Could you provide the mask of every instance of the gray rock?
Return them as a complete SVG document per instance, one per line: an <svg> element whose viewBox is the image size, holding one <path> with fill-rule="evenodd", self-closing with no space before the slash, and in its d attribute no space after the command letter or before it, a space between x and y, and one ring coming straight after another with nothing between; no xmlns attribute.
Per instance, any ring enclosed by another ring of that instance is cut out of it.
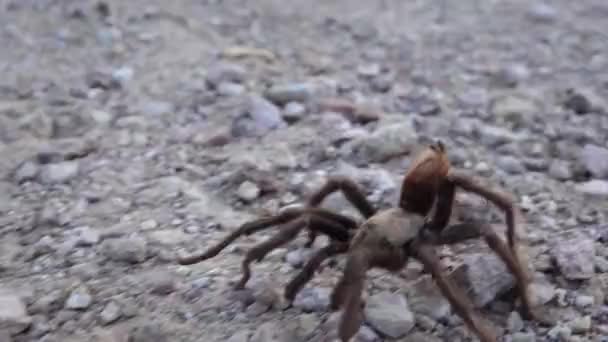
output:
<svg viewBox="0 0 608 342"><path fill-rule="evenodd" d="M408 288L408 303L410 308L414 313L428 316L435 320L439 320L449 316L451 312L451 306L447 300L442 294L430 276L425 276L416 282Z"/></svg>
<svg viewBox="0 0 608 342"><path fill-rule="evenodd" d="M65 308L73 310L83 310L88 308L93 302L93 298L85 287L82 287L72 291L65 303Z"/></svg>
<svg viewBox="0 0 608 342"><path fill-rule="evenodd" d="M572 178L573 174L571 166L569 162L562 160L555 159L551 161L549 167L548 172L550 176L558 180L567 180Z"/></svg>
<svg viewBox="0 0 608 342"><path fill-rule="evenodd" d="M513 311L509 316L507 323L508 330L513 333L516 333L524 329L524 323L522 318L518 312L517 311Z"/></svg>
<svg viewBox="0 0 608 342"><path fill-rule="evenodd" d="M217 87L221 84L226 82L235 83L241 83L246 80L247 72L246 68L240 65L231 63L222 62L211 66L208 70L206 79L209 84L213 87Z"/></svg>
<svg viewBox="0 0 608 342"><path fill-rule="evenodd" d="M125 66L112 71L111 78L114 83L122 87L125 87L132 79L134 75L134 71L131 67Z"/></svg>
<svg viewBox="0 0 608 342"><path fill-rule="evenodd" d="M574 303L576 307L582 309L593 306L595 302L595 298L592 296L584 295L580 295L575 298Z"/></svg>
<svg viewBox="0 0 608 342"><path fill-rule="evenodd" d="M292 267L297 268L301 268L304 263L305 259L305 255L304 250L300 249L290 251L285 255L285 259Z"/></svg>
<svg viewBox="0 0 608 342"><path fill-rule="evenodd" d="M361 65L357 68L357 72L359 76L369 78L376 76L380 74L382 70L380 65L376 63L370 63L372 64L367 64Z"/></svg>
<svg viewBox="0 0 608 342"><path fill-rule="evenodd" d="M515 87L520 83L526 81L530 76L530 72L528 68L524 65L520 64L510 64L498 69L495 73L493 78L495 83L501 86L508 87Z"/></svg>
<svg viewBox="0 0 608 342"><path fill-rule="evenodd" d="M277 323L271 322L266 322L261 324L250 338L250 342L288 342L289 340L287 335L281 327Z"/></svg>
<svg viewBox="0 0 608 342"><path fill-rule="evenodd" d="M533 332L518 332L511 335L511 342L535 342L536 340L536 334Z"/></svg>
<svg viewBox="0 0 608 342"><path fill-rule="evenodd" d="M415 319L413 314L410 310L406 299L403 295L396 293L383 292L370 296L367 301L364 311L366 320L369 324L382 334L392 338L398 338L402 337L410 331L415 326Z"/></svg>
<svg viewBox="0 0 608 342"><path fill-rule="evenodd" d="M582 164L585 168L594 178L601 179L608 179L608 149L606 148L590 144L586 144L580 153L579 159Z"/></svg>
<svg viewBox="0 0 608 342"><path fill-rule="evenodd" d="M172 274L166 271L162 271L152 271L148 273L145 277L145 281L147 284L147 288L151 289L149 293L161 296L165 296L170 294L176 290L176 283Z"/></svg>
<svg viewBox="0 0 608 342"><path fill-rule="evenodd" d="M570 327L565 326L561 325L557 325L552 328L547 332L547 336L554 340L563 341L569 341L570 338L572 334L572 331Z"/></svg>
<svg viewBox="0 0 608 342"><path fill-rule="evenodd" d="M592 320L590 315L587 315L582 317L576 318L568 322L567 325L572 331L573 333L578 334L584 334L590 331L592 324Z"/></svg>
<svg viewBox="0 0 608 342"><path fill-rule="evenodd" d="M564 277L570 280L583 280L592 278L594 274L595 246L592 239L580 236L582 237L572 237L567 239L563 238L558 240L552 251L553 256Z"/></svg>
<svg viewBox="0 0 608 342"><path fill-rule="evenodd" d="M300 291L297 295L293 302L293 306L300 309L305 312L309 312L322 311L326 310L329 306L331 289L325 288L313 287L315 288L305 288Z"/></svg>
<svg viewBox="0 0 608 342"><path fill-rule="evenodd" d="M237 194L240 199L247 202L250 202L256 199L260 194L260 188L254 183L250 181L244 181L239 187L237 190Z"/></svg>
<svg viewBox="0 0 608 342"><path fill-rule="evenodd" d="M264 96L274 103L279 105L283 105L290 102L307 102L311 98L315 91L315 87L311 84L307 83L292 83L290 84L274 85L265 92Z"/></svg>
<svg viewBox="0 0 608 342"><path fill-rule="evenodd" d="M554 298L556 294L556 290L555 286L547 282L533 282L530 286L529 290L530 292L530 296L533 306L540 306L546 304Z"/></svg>
<svg viewBox="0 0 608 342"><path fill-rule="evenodd" d="M283 117L287 123L293 123L301 119L304 115L306 111L306 107L302 104L298 102L290 102L285 105L283 112Z"/></svg>
<svg viewBox="0 0 608 342"><path fill-rule="evenodd" d="M102 248L104 254L108 259L119 262L123 262L135 264L145 261L147 254L147 243L145 239L137 237L132 238L116 239L109 239L104 241Z"/></svg>
<svg viewBox="0 0 608 342"><path fill-rule="evenodd" d="M35 161L27 160L20 165L13 173L13 178L17 184L21 184L21 183L34 180L38 175L40 171L40 166Z"/></svg>
<svg viewBox="0 0 608 342"><path fill-rule="evenodd" d="M171 102L161 101L148 101L142 105L140 109L142 114L146 116L155 117L172 114L175 110L175 106Z"/></svg>
<svg viewBox="0 0 608 342"><path fill-rule="evenodd" d="M538 2L533 4L532 4L527 14L528 18L534 21L544 23L550 23L556 20L558 13L555 7L543 2Z"/></svg>
<svg viewBox="0 0 608 342"><path fill-rule="evenodd" d="M11 335L16 335L26 330L32 324L32 317L28 315L26 306L22 299L11 290L4 288L0 288L0 331L7 331Z"/></svg>
<svg viewBox="0 0 608 342"><path fill-rule="evenodd" d="M498 296L509 290L515 285L514 278L508 270L505 264L500 260L498 256L492 253L471 253L462 255L463 264L450 274L468 293L476 307L480 308L486 305L492 301Z"/></svg>
<svg viewBox="0 0 608 342"><path fill-rule="evenodd" d="M226 96L235 96L242 95L245 91L246 90L244 86L240 84L231 82L221 82L217 87L217 91L219 95Z"/></svg>
<svg viewBox="0 0 608 342"><path fill-rule="evenodd" d="M608 197L608 181L606 180L593 179L588 181L579 183L576 184L576 190L584 194L601 197Z"/></svg>
<svg viewBox="0 0 608 342"><path fill-rule="evenodd" d="M480 135L481 141L483 144L489 147L495 148L501 145L509 143L518 140L518 136L510 130L500 127L488 125L481 125L477 128Z"/></svg>
<svg viewBox="0 0 608 342"><path fill-rule="evenodd" d="M120 318L121 314L121 310L119 305L116 302L112 301L106 305L100 314L100 318L99 316L100 321L103 325L107 325L112 323L116 321Z"/></svg>
<svg viewBox="0 0 608 342"><path fill-rule="evenodd" d="M58 163L51 164L47 164L43 166L39 176L40 180L45 184L64 183L68 182L74 178L78 176L80 170L80 166L78 161L66 161Z"/></svg>
<svg viewBox="0 0 608 342"><path fill-rule="evenodd" d="M402 155L410 153L416 144L418 136L413 126L408 120L407 122L385 124L378 127L372 134L364 136L354 140L349 145L353 154L362 161L367 162L384 162L392 158Z"/></svg>
<svg viewBox="0 0 608 342"><path fill-rule="evenodd" d="M168 334L164 332L158 324L148 324L132 328L129 334L128 342L147 342L151 341L160 342L166 342L170 341Z"/></svg>
<svg viewBox="0 0 608 342"><path fill-rule="evenodd" d="M286 123L283 119L279 108L269 101L264 98L257 95L252 95L248 98L246 111L233 120L231 131L234 136L253 136L267 133L272 130L286 127Z"/></svg>
<svg viewBox="0 0 608 342"><path fill-rule="evenodd" d="M238 331L235 333L229 338L228 338L227 342L248 342L250 333L246 330L241 330L243 331Z"/></svg>
<svg viewBox="0 0 608 342"><path fill-rule="evenodd" d="M78 234L75 244L77 246L82 246L86 247L93 246L99 243L100 239L100 235L99 232L89 227L83 227L77 230Z"/></svg>
<svg viewBox="0 0 608 342"><path fill-rule="evenodd" d="M491 107L492 113L500 120L511 123L522 124L529 121L533 116L538 115L540 108L534 99L518 94L509 94L500 96L493 100Z"/></svg>
<svg viewBox="0 0 608 342"><path fill-rule="evenodd" d="M526 169L520 159L516 158L512 156L502 156L497 159L496 163L499 167L505 171L511 174L518 174L525 173Z"/></svg>

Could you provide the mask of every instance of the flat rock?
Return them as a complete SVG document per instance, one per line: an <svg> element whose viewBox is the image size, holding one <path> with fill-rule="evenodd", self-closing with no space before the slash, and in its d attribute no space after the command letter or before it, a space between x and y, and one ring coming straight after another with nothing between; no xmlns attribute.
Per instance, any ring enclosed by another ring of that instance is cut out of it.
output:
<svg viewBox="0 0 608 342"><path fill-rule="evenodd" d="M511 289L515 284L514 278L508 270L506 266L498 256L492 253L471 253L462 255L463 264L458 267L452 272L450 276L455 278L457 283L465 289L478 309L486 305L502 294Z"/></svg>
<svg viewBox="0 0 608 342"><path fill-rule="evenodd" d="M591 144L586 144L583 148L580 153L579 159L582 164L589 173L595 178L599 179L603 179L608 178L608 149L603 147L598 146Z"/></svg>
<svg viewBox="0 0 608 342"><path fill-rule="evenodd" d="M561 239L557 242L552 250L553 256L564 277L570 280L583 280L592 278L594 274L595 248L593 239L583 237L573 237L568 239Z"/></svg>
<svg viewBox="0 0 608 342"><path fill-rule="evenodd" d="M422 314L437 320L450 316L451 311L451 307L448 301L441 293L431 276L425 276L408 287L408 304L412 311L417 314Z"/></svg>
<svg viewBox="0 0 608 342"><path fill-rule="evenodd" d="M387 292L382 292L369 297L365 309L365 313L366 321L374 328L382 334L392 338L398 338L402 337L406 334L414 327L415 323L414 315L410 310L406 299L402 294Z"/></svg>
<svg viewBox="0 0 608 342"><path fill-rule="evenodd" d="M20 333L27 329L32 324L32 317L27 312L26 305L20 297L8 289L0 288L0 331L8 331L12 336Z"/></svg>

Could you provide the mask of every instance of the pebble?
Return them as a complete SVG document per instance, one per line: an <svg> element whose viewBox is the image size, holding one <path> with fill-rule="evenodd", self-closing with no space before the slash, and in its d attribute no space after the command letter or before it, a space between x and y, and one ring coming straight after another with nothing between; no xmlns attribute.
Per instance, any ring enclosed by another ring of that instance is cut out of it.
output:
<svg viewBox="0 0 608 342"><path fill-rule="evenodd" d="M137 237L131 238L106 239L102 244L102 249L106 258L114 261L134 264L144 262L147 256L147 243L145 239Z"/></svg>
<svg viewBox="0 0 608 342"><path fill-rule="evenodd" d="M570 163L566 161L554 159L550 163L548 171L548 174L555 179L563 181L573 178L573 174Z"/></svg>
<svg viewBox="0 0 608 342"><path fill-rule="evenodd" d="M250 181L245 181L238 187L237 191L237 194L240 199L247 202L250 202L254 200L259 196L261 191L259 187L254 183Z"/></svg>
<svg viewBox="0 0 608 342"><path fill-rule="evenodd" d="M112 301L106 305L100 314L99 319L100 317L100 321L103 325L107 325L112 323L116 321L120 318L121 314L121 310L119 305L116 302Z"/></svg>
<svg viewBox="0 0 608 342"><path fill-rule="evenodd" d="M19 334L29 328L32 323L33 318L29 315L25 304L21 297L15 294L11 290L1 287L0 288L0 330L6 330L11 335Z"/></svg>
<svg viewBox="0 0 608 342"><path fill-rule="evenodd" d="M554 22L557 18L558 14L557 10L552 6L544 2L535 2L530 6L528 13L528 17L532 20L541 23L550 23Z"/></svg>
<svg viewBox="0 0 608 342"><path fill-rule="evenodd" d="M302 104L298 102L290 102L285 105L283 112L283 117L287 123L293 123L298 121L303 118L306 111L306 107Z"/></svg>
<svg viewBox="0 0 608 342"><path fill-rule="evenodd" d="M329 306L331 289L327 288L314 287L312 288L305 288L300 291L296 296L293 303L293 306L302 310L305 312L318 312L326 310Z"/></svg>
<svg viewBox="0 0 608 342"><path fill-rule="evenodd" d="M289 84L285 84L275 85L271 87L264 93L264 97L265 97L274 103L280 105L284 105L290 102L307 102L311 98L315 91L315 87L311 84L307 83L291 83Z"/></svg>
<svg viewBox="0 0 608 342"><path fill-rule="evenodd" d="M397 293L383 292L369 296L364 310L365 314L365 318L368 323L382 334L392 338L401 338L411 330L415 324L415 319L414 315L410 310L406 298L402 295Z"/></svg>
<svg viewBox="0 0 608 342"><path fill-rule="evenodd" d="M582 309L588 307L594 306L595 300L593 296L580 295L582 296L577 296L575 300L575 306Z"/></svg>
<svg viewBox="0 0 608 342"><path fill-rule="evenodd" d="M554 340L564 341L568 341L572 335L572 329L566 326L558 325L549 330L546 335Z"/></svg>
<svg viewBox="0 0 608 342"><path fill-rule="evenodd" d="M354 140L350 146L352 152L360 161L371 162L383 162L395 157L411 152L416 144L417 139L417 135L412 125L407 121L402 123L397 123L381 125L371 134Z"/></svg>
<svg viewBox="0 0 608 342"><path fill-rule="evenodd" d="M206 81L213 87L219 87L222 83L227 83L239 84L245 81L247 77L247 69L243 66L237 64L224 62L221 62L214 65L210 66L207 72Z"/></svg>
<svg viewBox="0 0 608 342"><path fill-rule="evenodd" d="M579 183L576 184L576 190L581 193L594 196L604 197L608 197L608 181L606 180L593 179L588 181Z"/></svg>
<svg viewBox="0 0 608 342"><path fill-rule="evenodd" d="M583 148L580 153L579 159L582 164L585 168L594 178L601 179L608 179L608 148L606 148L590 144L586 144Z"/></svg>
<svg viewBox="0 0 608 342"><path fill-rule="evenodd" d="M583 280L590 279L594 274L595 246L593 240L585 237L573 237L568 239L559 239L552 251L552 252L557 264L565 278L571 280Z"/></svg>
<svg viewBox="0 0 608 342"><path fill-rule="evenodd" d="M73 291L69 296L65 303L65 309L80 310L86 309L93 303L93 299L86 288L82 287Z"/></svg>
<svg viewBox="0 0 608 342"><path fill-rule="evenodd" d="M575 319L569 322L568 321L568 326L572 331L573 333L578 334L582 334L586 333L591 329L592 323L591 316L587 315L586 316L578 318Z"/></svg>
<svg viewBox="0 0 608 342"><path fill-rule="evenodd" d="M536 334L532 332L518 332L511 335L511 342L535 342L536 340Z"/></svg>
<svg viewBox="0 0 608 342"><path fill-rule="evenodd" d="M526 168L523 164L519 159L512 156L502 156L497 159L496 163L499 167L505 171L511 174L520 174L525 172Z"/></svg>
<svg viewBox="0 0 608 342"><path fill-rule="evenodd" d="M134 76L134 72L133 68L127 66L123 66L123 67L117 69L113 71L111 75L112 81L121 86L122 87L126 87L127 83L131 81Z"/></svg>
<svg viewBox="0 0 608 342"><path fill-rule="evenodd" d="M47 164L43 166L40 172L40 181L46 184L66 183L78 176L80 169L80 165L78 161L67 161L63 162L55 163L51 164Z"/></svg>

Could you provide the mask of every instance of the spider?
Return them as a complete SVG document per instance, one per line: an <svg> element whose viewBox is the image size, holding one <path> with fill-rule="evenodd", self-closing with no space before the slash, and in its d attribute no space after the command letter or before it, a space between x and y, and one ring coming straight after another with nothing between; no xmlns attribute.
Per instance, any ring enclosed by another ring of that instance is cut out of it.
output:
<svg viewBox="0 0 608 342"><path fill-rule="evenodd" d="M251 276L250 265L252 261L261 261L270 252L296 238L303 229L308 229L309 239L306 245L311 247L319 232L330 236L330 243L316 252L293 279L286 285L284 297L291 303L300 289L308 282L325 259L340 254L348 253L343 276L333 290L331 297L331 310L344 309L339 329L340 338L346 342L357 332L362 322L361 294L367 270L377 267L396 272L405 266L409 257L416 257L433 276L442 292L465 322L484 342L496 341L493 333L473 317L472 303L442 274L438 258L432 246L453 244L474 238L483 237L494 252L495 251L515 276L518 291L522 299L522 313L526 319L534 319L527 290L529 278L520 264L515 245L515 219L518 213L513 200L501 192L481 186L478 182L456 170L451 170L444 144L438 141L426 147L415 159L402 182L400 199L397 207L379 211L367 200L362 190L354 181L344 177L334 177L311 196L303 207L285 209L277 214L246 223L204 253L178 259L179 264L193 264L213 257L242 235L249 235L275 225L284 224L279 233L249 250L242 263L242 276L234 289L243 289ZM507 244L487 225L475 223L465 223L448 226L457 187L478 194L506 212ZM361 224L352 218L318 207L326 197L340 190L349 202L361 213L366 221Z"/></svg>
<svg viewBox="0 0 608 342"><path fill-rule="evenodd" d="M498 337L481 319L473 316L473 306L460 289L455 286L443 275L439 259L434 250L434 246L456 244L470 239L482 237L488 245L501 259L515 277L517 290L521 298L522 314L526 319L536 319L528 292L530 277L520 262L517 252L515 238L515 219L519 212L508 195L480 185L478 181L457 170L451 169L444 144L438 140L417 156L402 183L401 195L398 206L377 212L360 225L358 229L352 231L353 237L349 240L348 255L343 275L332 291L330 305L332 310L344 309L339 325L338 332L342 341L349 341L358 331L363 321L363 315L361 293L364 289L365 275L370 268L381 268L395 273L404 267L410 257L418 259L431 274L440 290L458 314L482 342L496 342ZM479 195L506 212L507 236L506 244L487 224L470 222L448 225L457 187Z"/></svg>

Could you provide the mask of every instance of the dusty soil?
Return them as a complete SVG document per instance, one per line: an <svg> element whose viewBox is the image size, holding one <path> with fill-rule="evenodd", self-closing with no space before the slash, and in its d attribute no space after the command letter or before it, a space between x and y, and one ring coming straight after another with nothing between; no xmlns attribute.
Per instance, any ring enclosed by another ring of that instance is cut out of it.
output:
<svg viewBox="0 0 608 342"><path fill-rule="evenodd" d="M440 250L446 268L467 264L472 295L505 341L608 341L608 247L608 162L608 38L608 4L600 0L574 1L368 1L338 0L325 2L261 0L103 1L1 0L0 9L0 341L333 341L337 316L328 312L328 293L343 269L344 257L334 258L307 286L290 309L281 305L282 288L313 252L327 242L320 238L311 249L304 247L305 234L253 265L254 275L245 291L233 291L245 250L274 233L272 229L239 240L215 258L193 266L180 266L173 260L178 252L204 249L247 220L301 201L331 175L347 175L357 180L380 209L396 203L401 177L413 153L430 141L440 138L447 146L453 165L513 194L525 217L519 227L535 270L535 294L547 323L522 321L508 299L513 283L481 242ZM366 289L372 303L357 341L465 341L473 338L414 261L400 274L370 270ZM502 229L505 215L472 196L460 196L458 219L483 219ZM356 212L337 194L324 205L356 216Z"/></svg>

